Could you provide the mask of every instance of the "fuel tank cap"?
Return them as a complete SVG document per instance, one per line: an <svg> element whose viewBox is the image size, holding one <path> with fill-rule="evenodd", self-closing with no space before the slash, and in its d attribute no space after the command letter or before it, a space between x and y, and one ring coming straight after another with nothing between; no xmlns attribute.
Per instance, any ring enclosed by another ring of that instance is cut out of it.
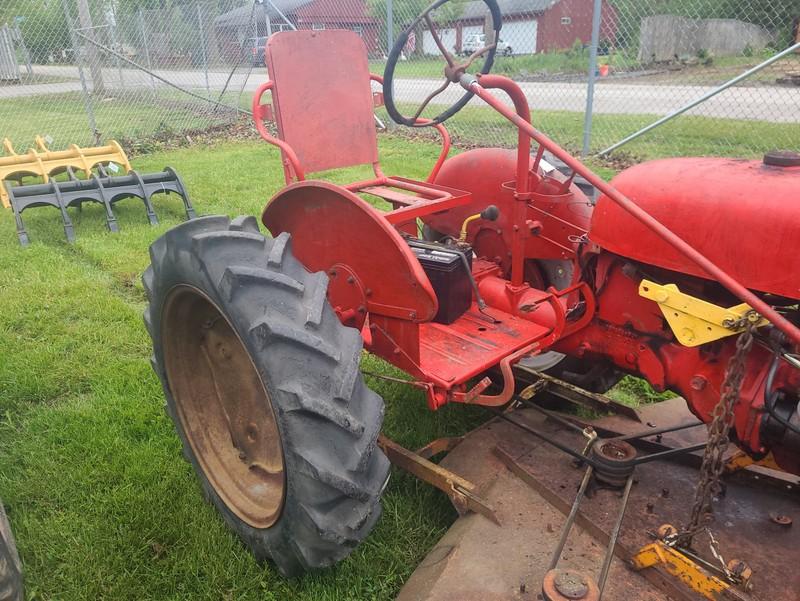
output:
<svg viewBox="0 0 800 601"><path fill-rule="evenodd" d="M789 151L771 151L764 156L764 165L779 167L800 167L800 153Z"/></svg>

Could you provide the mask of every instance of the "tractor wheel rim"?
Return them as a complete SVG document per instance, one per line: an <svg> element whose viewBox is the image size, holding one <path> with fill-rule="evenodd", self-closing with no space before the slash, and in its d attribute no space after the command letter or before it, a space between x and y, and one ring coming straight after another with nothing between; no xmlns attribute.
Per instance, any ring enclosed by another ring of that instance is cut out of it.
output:
<svg viewBox="0 0 800 601"><path fill-rule="evenodd" d="M277 520L283 507L285 488L284 458L280 436L269 394L246 347L222 311L202 291L182 284L172 289L167 297L162 314L162 335L167 382L175 402L177 416L194 455L209 483L228 508L241 519L254 528L268 528Z"/></svg>

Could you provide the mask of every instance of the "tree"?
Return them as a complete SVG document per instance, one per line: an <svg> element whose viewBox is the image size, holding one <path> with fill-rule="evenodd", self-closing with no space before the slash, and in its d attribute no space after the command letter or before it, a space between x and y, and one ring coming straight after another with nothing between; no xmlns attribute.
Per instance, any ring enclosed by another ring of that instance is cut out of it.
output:
<svg viewBox="0 0 800 601"><path fill-rule="evenodd" d="M0 23L18 24L24 42L34 62L46 62L50 56L59 57L62 51L71 46L68 29L60 0L35 1L27 0L9 0L0 3Z"/></svg>

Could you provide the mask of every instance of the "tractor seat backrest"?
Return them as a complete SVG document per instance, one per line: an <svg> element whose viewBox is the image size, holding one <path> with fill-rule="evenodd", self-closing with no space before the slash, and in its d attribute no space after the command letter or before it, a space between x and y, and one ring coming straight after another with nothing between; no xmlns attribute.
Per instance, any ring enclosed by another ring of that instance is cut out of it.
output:
<svg viewBox="0 0 800 601"><path fill-rule="evenodd" d="M373 101L366 47L360 37L352 31L338 30L300 30L277 33L269 38L266 48L266 59L269 75L274 84L272 95L279 136L294 149L304 170L309 173L335 168L375 163L378 159L377 143L373 111Z"/></svg>

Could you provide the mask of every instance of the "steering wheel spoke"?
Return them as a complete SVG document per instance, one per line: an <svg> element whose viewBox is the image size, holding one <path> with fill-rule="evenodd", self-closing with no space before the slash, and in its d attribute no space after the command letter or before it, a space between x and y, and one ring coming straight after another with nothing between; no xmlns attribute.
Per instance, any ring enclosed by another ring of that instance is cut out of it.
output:
<svg viewBox="0 0 800 601"><path fill-rule="evenodd" d="M452 0L436 0L419 14L399 36L390 52L384 74L383 90L385 107L390 116L395 122L412 127L428 127L442 123L460 111L470 100L474 94L467 89L456 102L432 119L420 119L422 114L435 98L446 90L451 83L458 83L462 75L479 59L483 58L483 63L479 71L482 75L489 73L493 64L497 48L497 43L488 45L475 52L460 64L446 47L432 17L432 12ZM393 84L395 69L412 35L415 34L416 44L423 43L417 27L424 25L428 30L432 39L447 64L444 68L446 81L426 97L410 118L401 114L395 103ZM498 40L502 22L501 12L496 0L482 0L490 11L494 34L493 39Z"/></svg>
<svg viewBox="0 0 800 601"><path fill-rule="evenodd" d="M415 122L420 117L422 113L431 101L437 96L443 92L449 87L452 82L449 79L444 81L442 85L430 94L422 103L412 118Z"/></svg>
<svg viewBox="0 0 800 601"><path fill-rule="evenodd" d="M465 71L471 66L473 62L487 53L494 50L496 53L497 43L486 46L470 55L463 65L462 65Z"/></svg>
<svg viewBox="0 0 800 601"><path fill-rule="evenodd" d="M455 67L455 60L453 57L445 47L430 16L430 10L424 16L428 29L432 36L435 43L448 64L451 68Z"/></svg>

